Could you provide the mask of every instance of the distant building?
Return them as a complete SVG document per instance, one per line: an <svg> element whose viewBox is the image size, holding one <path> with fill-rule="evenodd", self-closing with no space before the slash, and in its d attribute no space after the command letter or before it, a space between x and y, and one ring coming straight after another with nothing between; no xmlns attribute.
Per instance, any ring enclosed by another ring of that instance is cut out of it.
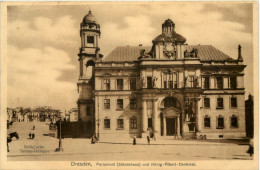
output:
<svg viewBox="0 0 260 170"><path fill-rule="evenodd" d="M162 24L162 34L153 39L151 47L139 45L140 46L134 46L117 47L107 56L102 58L98 42L101 33L100 26L95 18L90 11L84 18L80 26L81 46L79 54L80 73L78 81L78 88L79 96L78 103L79 119L87 124L90 134L96 134L101 137L125 136L129 136L134 134L140 137L146 137L147 131L153 132L156 137L171 136L177 136L187 138L199 137L214 138L241 138L246 136L245 122L244 81L244 69L245 67L241 53L241 46L238 47L238 58L234 59L217 49L211 45L189 45L185 44L186 40L183 36L175 32L175 23L169 19ZM89 66L93 67L92 77L88 79L86 70ZM120 37L127 41L127 34L126 37Z"/></svg>
<svg viewBox="0 0 260 170"><path fill-rule="evenodd" d="M254 137L254 101L253 96L249 94L248 98L249 99L245 101L245 105L246 121L246 133L247 137Z"/></svg>
<svg viewBox="0 0 260 170"><path fill-rule="evenodd" d="M69 121L72 122L78 121L78 109L77 108L73 108L71 109L70 109L68 113L69 113Z"/></svg>

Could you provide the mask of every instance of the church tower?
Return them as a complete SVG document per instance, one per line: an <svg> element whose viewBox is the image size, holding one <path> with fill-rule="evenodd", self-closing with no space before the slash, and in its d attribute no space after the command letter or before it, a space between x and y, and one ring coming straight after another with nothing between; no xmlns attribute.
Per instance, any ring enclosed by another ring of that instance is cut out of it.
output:
<svg viewBox="0 0 260 170"><path fill-rule="evenodd" d="M87 15L83 19L82 23L80 25L80 30L81 44L80 51L78 55L79 64L80 68L79 77L77 85L78 87L79 98L77 102L78 105L79 121L83 122L84 126L82 130L83 136L89 137L89 136L93 135L94 131L95 120L94 113L94 99L93 92L95 84L93 74L93 68L95 65L95 61L99 60L102 56L99 52L100 50L98 42L101 33L100 30L100 26L90 10Z"/></svg>
<svg viewBox="0 0 260 170"><path fill-rule="evenodd" d="M86 77L90 77L87 72L86 68L89 66L94 66L94 62L95 60L99 60L101 55L99 53L100 49L98 44L98 40L100 37L101 32L100 31L100 26L97 22L96 18L94 16L90 10L89 13L84 17L82 22L80 25L80 30L81 44L80 53L78 54L80 63L80 74L79 79L83 80L88 78Z"/></svg>

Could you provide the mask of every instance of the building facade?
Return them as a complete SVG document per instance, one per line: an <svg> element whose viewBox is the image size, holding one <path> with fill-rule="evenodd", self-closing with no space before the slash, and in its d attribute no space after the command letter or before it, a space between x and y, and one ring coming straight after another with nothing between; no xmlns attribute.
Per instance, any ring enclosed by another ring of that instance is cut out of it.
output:
<svg viewBox="0 0 260 170"><path fill-rule="evenodd" d="M246 133L247 137L252 138L254 137L254 98L250 93L248 97L248 98L245 102L245 106L246 122Z"/></svg>
<svg viewBox="0 0 260 170"><path fill-rule="evenodd" d="M78 102L79 118L81 121L88 122L88 128L91 128L90 133L96 134L101 138L117 136L130 136L134 134L139 137L146 137L148 132L153 132L156 137L169 136L188 138L240 138L246 136L245 127L244 69L245 67L241 53L241 46L238 47L238 56L236 60L232 58L210 45L189 45L185 44L186 40L183 36L175 32L175 23L169 19L162 24L162 33L152 40L153 45L151 47L139 45L135 46L116 47L110 54L104 57L99 52L98 40L100 37L100 26L95 18L90 11L84 18L80 26L81 46L79 54L80 72L78 83L78 87L79 97ZM88 73L89 68L92 68L92 73Z"/></svg>

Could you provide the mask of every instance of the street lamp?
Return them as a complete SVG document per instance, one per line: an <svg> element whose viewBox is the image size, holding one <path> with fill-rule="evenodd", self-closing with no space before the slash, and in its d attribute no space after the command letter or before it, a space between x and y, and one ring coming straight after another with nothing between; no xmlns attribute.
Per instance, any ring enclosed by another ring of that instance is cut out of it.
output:
<svg viewBox="0 0 260 170"><path fill-rule="evenodd" d="M56 150L56 152L63 151L61 137L61 118L60 116L59 127L59 135L60 133L59 138L59 148L56 148L55 152Z"/></svg>
<svg viewBox="0 0 260 170"><path fill-rule="evenodd" d="M98 132L97 133L98 141L99 139L99 129L100 123L100 119L97 119Z"/></svg>

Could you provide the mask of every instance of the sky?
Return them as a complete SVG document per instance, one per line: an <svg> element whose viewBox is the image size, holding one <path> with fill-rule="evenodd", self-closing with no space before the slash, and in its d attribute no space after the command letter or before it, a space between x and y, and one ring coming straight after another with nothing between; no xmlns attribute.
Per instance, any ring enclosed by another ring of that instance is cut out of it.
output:
<svg viewBox="0 0 260 170"><path fill-rule="evenodd" d="M76 101L78 97L77 87L76 83L79 75L79 69L78 56L80 45L80 24L90 8L92 13L96 18L101 27L101 36L99 42L101 53L106 57L116 46L137 46L140 44L147 46L152 46L152 41L157 35L161 34L161 26L164 21L169 18L175 23L175 31L186 38L189 45L212 45L233 58L237 58L237 48L240 43L242 47L242 55L247 66L245 70L245 78L246 98L249 93L253 94L253 5L250 3L227 3L221 2L215 3L203 2L167 2L167 4L160 2L145 2L137 4L130 2L123 4L107 2L81 5L43 5L43 4L20 6L8 6L7 11L7 52L8 56L7 61L7 101L8 107L14 107L18 106L29 107L41 106L45 105L61 109L68 109L77 107Z"/></svg>

